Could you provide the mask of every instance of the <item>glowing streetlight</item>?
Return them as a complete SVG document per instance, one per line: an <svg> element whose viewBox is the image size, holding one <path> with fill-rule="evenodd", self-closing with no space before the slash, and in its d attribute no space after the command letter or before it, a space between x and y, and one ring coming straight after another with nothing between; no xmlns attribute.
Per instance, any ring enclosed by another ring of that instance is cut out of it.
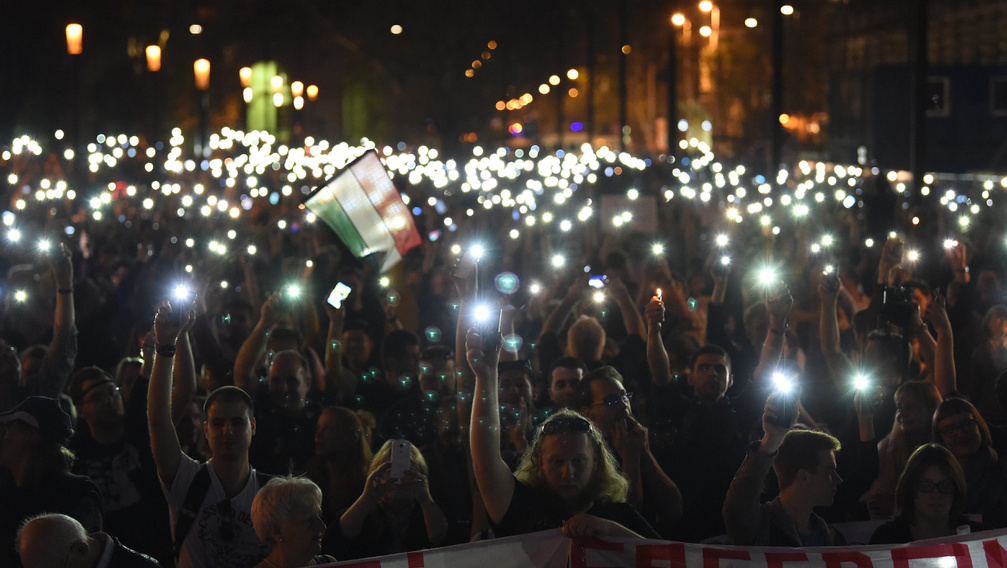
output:
<svg viewBox="0 0 1007 568"><path fill-rule="evenodd" d="M242 67L239 71L239 77L240 83L243 88L249 88L251 87L253 71L251 67Z"/></svg>
<svg viewBox="0 0 1007 568"><path fill-rule="evenodd" d="M153 72L158 72L161 67L161 49L159 45L148 45L145 50L146 59L148 71Z"/></svg>
<svg viewBox="0 0 1007 568"><path fill-rule="evenodd" d="M66 32L67 52L71 55L78 55L82 53L82 26L77 23L72 23L66 26Z"/></svg>
<svg viewBox="0 0 1007 568"><path fill-rule="evenodd" d="M209 89L210 73L210 63L206 58L196 59L193 65L196 89L203 91Z"/></svg>

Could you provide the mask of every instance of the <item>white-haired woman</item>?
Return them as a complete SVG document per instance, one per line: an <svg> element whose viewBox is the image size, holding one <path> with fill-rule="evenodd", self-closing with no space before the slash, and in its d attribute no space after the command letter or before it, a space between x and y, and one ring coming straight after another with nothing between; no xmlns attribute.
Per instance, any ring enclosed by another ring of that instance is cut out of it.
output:
<svg viewBox="0 0 1007 568"><path fill-rule="evenodd" d="M315 483L304 477L278 477L270 480L254 497L251 512L253 525L258 538L272 547L271 553L254 568L292 568L334 562L335 558L324 554L319 554L326 529L321 510L322 492Z"/></svg>

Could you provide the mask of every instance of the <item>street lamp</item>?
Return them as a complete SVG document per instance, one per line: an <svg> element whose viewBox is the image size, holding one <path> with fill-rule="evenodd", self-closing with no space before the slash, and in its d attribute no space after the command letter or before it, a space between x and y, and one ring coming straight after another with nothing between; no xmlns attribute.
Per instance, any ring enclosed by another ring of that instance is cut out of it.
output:
<svg viewBox="0 0 1007 568"><path fill-rule="evenodd" d="M206 58L202 58L195 61L193 67L195 80L195 84L197 91L197 105L199 120L199 141L194 147L196 156L205 157L209 155L209 145L208 141L209 135L208 117L209 109L209 96L208 92L210 77L210 63Z"/></svg>
<svg viewBox="0 0 1007 568"><path fill-rule="evenodd" d="M148 45L145 50L146 59L148 71L153 72L158 72L161 67L161 48L157 45Z"/></svg>
<svg viewBox="0 0 1007 568"><path fill-rule="evenodd" d="M304 92L304 84L300 81L293 81L290 86L293 105L296 110L301 110L304 105L304 100L303 96Z"/></svg>
<svg viewBox="0 0 1007 568"><path fill-rule="evenodd" d="M80 55L82 52L82 26L77 23L72 23L67 25L65 31L66 35L67 51L69 55Z"/></svg>
<svg viewBox="0 0 1007 568"><path fill-rule="evenodd" d="M151 44L145 48L145 52L147 67L149 74L148 83L150 91L150 95L149 99L151 112L150 113L151 126L149 143L153 145L159 137L160 124L159 83L158 85L157 75L161 67L161 49L159 45L155 44Z"/></svg>

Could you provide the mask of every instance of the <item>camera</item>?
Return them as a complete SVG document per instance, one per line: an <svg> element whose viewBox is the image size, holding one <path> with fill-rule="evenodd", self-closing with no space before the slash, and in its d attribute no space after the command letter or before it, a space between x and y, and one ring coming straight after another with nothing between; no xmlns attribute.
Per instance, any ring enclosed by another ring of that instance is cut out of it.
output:
<svg viewBox="0 0 1007 568"><path fill-rule="evenodd" d="M886 286L883 291L883 299L881 311L881 317L887 322L900 327L907 327L911 325L914 319L914 315L918 309L917 305L913 302L911 289L904 286Z"/></svg>

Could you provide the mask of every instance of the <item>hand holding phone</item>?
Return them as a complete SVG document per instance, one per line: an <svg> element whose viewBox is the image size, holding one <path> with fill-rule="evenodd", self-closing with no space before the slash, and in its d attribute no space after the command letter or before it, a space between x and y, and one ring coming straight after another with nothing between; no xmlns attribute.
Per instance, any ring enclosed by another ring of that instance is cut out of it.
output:
<svg viewBox="0 0 1007 568"><path fill-rule="evenodd" d="M340 309L343 303L352 291L351 287L340 281L330 292L327 298L327 303L335 309Z"/></svg>
<svg viewBox="0 0 1007 568"><path fill-rule="evenodd" d="M397 439L392 441L391 450L391 467L389 475L392 480L401 480L404 473L410 469L411 461L411 443L407 440Z"/></svg>

